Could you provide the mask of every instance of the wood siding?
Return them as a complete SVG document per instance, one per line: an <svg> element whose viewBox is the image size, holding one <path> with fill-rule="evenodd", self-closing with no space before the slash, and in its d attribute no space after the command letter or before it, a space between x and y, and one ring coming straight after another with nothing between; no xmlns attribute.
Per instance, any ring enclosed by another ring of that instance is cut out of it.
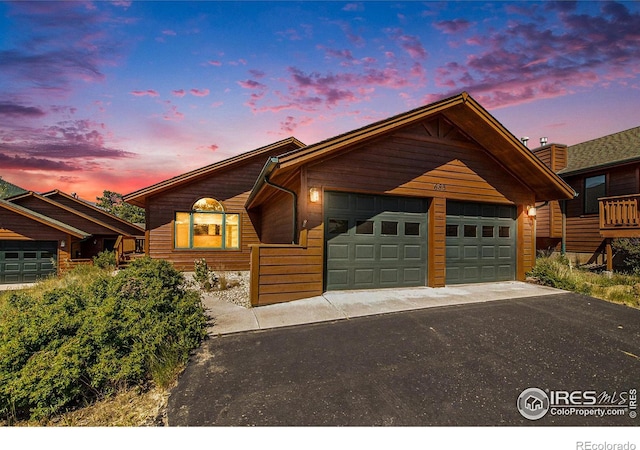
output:
<svg viewBox="0 0 640 450"><path fill-rule="evenodd" d="M535 245L533 235L533 220L526 217L526 206L533 204L535 197L533 192L508 172L501 162L497 161L442 118L419 124L353 149L347 149L336 156L306 165L295 175L300 177L299 185L305 192L299 192L299 226L306 222L307 245L304 251L294 246L283 246L276 249L269 248L269 257L278 258L277 273L266 284L262 279L263 249L254 248L252 278L255 305L305 298L322 292L323 282L316 280L310 283L300 282L300 290L287 278L300 276L299 270L317 270L316 275L324 276L324 241L323 212L324 190L430 198L428 248L428 284L434 287L445 286L445 248L446 200L456 200L518 205L520 214L518 220L519 245L517 277L523 280L525 272L533 266L535 258ZM309 203L307 189L312 187L322 188L323 194L320 203ZM263 236L276 236L277 230L269 230L276 222L265 220L262 225ZM275 205L270 207L291 219L291 215L285 207ZM268 292L263 289L263 285L268 286Z"/></svg>
<svg viewBox="0 0 640 450"><path fill-rule="evenodd" d="M604 250L605 241L600 232L599 214L584 214L584 181L587 177L606 174L606 197L640 193L637 176L637 172L640 164L636 163L625 166L612 168L608 170L601 170L565 178L578 194L576 199L567 201L566 251L572 253L592 254L592 260L596 259Z"/></svg>
<svg viewBox="0 0 640 450"><path fill-rule="evenodd" d="M260 234L261 242L269 244L289 244L293 243L293 199L291 195L272 187L268 187L275 192L270 200L261 207L261 232ZM282 186L295 192L300 192L300 177L296 176L292 181ZM298 200L298 207L302 203Z"/></svg>
<svg viewBox="0 0 640 450"><path fill-rule="evenodd" d="M317 246L310 247L301 245L276 244L270 245L264 244L252 246L251 261L251 267L252 281L250 294L252 306L259 306L321 295L323 291L323 276L322 249ZM302 240L306 240L303 236Z"/></svg>
<svg viewBox="0 0 640 450"><path fill-rule="evenodd" d="M250 246L259 243L258 235L250 217L244 209L244 205L253 186L267 158L261 155L247 161L243 164L174 188L151 197L147 201L148 252L150 257L169 260L180 270L193 270L195 260L205 258L209 266L216 270L245 271L250 269ZM241 217L240 232L240 250L210 250L174 249L174 221L176 212L188 212L196 201L204 197L211 197L221 202L228 213L239 213Z"/></svg>
<svg viewBox="0 0 640 450"><path fill-rule="evenodd" d="M0 224L0 240L37 240L48 241L55 240L60 241L66 239L67 234L62 231L47 226L42 223L37 221L5 209L1 209Z"/></svg>

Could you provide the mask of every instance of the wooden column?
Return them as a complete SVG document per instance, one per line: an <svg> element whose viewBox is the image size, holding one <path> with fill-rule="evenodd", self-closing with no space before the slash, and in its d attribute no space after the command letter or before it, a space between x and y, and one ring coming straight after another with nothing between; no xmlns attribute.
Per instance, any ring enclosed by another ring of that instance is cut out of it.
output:
<svg viewBox="0 0 640 450"><path fill-rule="evenodd" d="M446 226L446 198L434 198L431 203L428 214L428 236L427 247L428 245L427 284L430 287L444 287L446 280L446 238L445 234Z"/></svg>
<svg viewBox="0 0 640 450"><path fill-rule="evenodd" d="M606 264L608 272L613 270L613 260L612 262L613 256L612 247L611 243L611 239L606 239L606 245L605 243L606 253Z"/></svg>

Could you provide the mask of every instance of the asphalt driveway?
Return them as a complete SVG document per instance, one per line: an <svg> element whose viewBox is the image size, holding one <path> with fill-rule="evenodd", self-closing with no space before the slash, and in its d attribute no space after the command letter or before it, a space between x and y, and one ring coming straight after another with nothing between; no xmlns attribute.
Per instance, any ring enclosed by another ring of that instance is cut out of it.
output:
<svg viewBox="0 0 640 450"><path fill-rule="evenodd" d="M167 416L169 426L322 426L543 425L640 426L629 398L640 386L640 311L579 295L563 294L441 307L215 337L205 341L170 394ZM568 392L579 397L536 420L528 420L517 410L518 396L528 388L537 388L551 396ZM597 393L604 417L586 416L592 394L582 396L585 391ZM613 410L624 415L609 416Z"/></svg>

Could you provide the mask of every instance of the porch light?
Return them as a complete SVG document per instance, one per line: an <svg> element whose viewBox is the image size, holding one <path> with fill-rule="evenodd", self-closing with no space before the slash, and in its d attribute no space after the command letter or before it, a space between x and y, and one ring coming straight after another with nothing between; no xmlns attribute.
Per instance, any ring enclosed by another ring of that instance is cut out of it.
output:
<svg viewBox="0 0 640 450"><path fill-rule="evenodd" d="M319 188L313 187L309 189L309 196L310 202L314 203L318 203L320 200L321 192Z"/></svg>
<svg viewBox="0 0 640 450"><path fill-rule="evenodd" d="M60 248L65 248L66 246L66 242L65 240L61 240L60 243Z"/></svg>
<svg viewBox="0 0 640 450"><path fill-rule="evenodd" d="M528 206L527 209L527 215L530 217L536 217L537 213L536 207L532 206Z"/></svg>

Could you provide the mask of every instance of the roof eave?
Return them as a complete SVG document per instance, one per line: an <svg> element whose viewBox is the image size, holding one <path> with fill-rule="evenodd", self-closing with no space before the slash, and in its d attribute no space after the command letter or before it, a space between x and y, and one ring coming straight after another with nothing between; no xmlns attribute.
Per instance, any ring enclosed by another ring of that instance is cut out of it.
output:
<svg viewBox="0 0 640 450"><path fill-rule="evenodd" d="M145 202L147 197L154 195L179 185L189 182L216 171L231 167L253 157L268 153L286 145L294 145L301 149L306 145L294 137L290 137L267 145L206 166L171 178L128 194L123 195L123 200L133 205L145 208Z"/></svg>
<svg viewBox="0 0 640 450"><path fill-rule="evenodd" d="M81 239L85 239L91 237L91 234L65 224L24 207L4 200L0 199L0 206L13 212L45 225Z"/></svg>

